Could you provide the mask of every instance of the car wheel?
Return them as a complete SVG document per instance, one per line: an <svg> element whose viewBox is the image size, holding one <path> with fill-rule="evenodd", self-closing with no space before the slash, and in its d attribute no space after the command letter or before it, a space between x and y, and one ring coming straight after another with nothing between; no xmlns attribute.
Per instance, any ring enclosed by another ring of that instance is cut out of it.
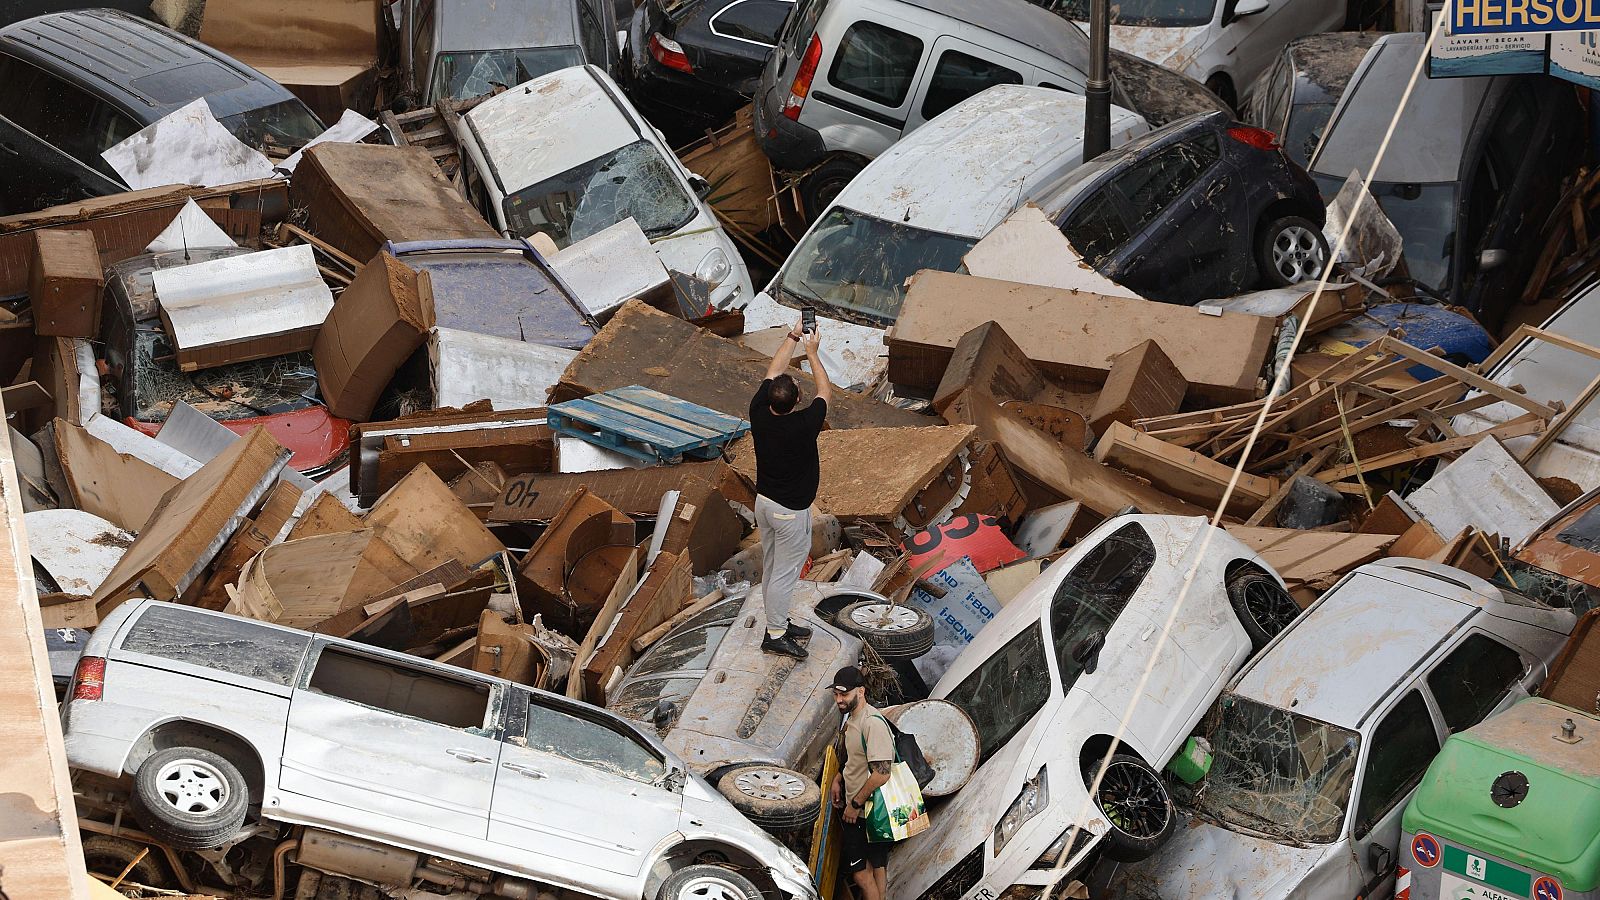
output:
<svg viewBox="0 0 1600 900"><path fill-rule="evenodd" d="M137 817L151 836L177 849L198 850L216 848L237 832L244 821L249 801L247 784L236 766L217 753L197 748L177 747L155 752L142 764L135 778L133 797Z"/></svg>
<svg viewBox="0 0 1600 900"><path fill-rule="evenodd" d="M762 893L752 882L734 870L715 865L691 865L672 873L662 884L657 894L657 900L762 900Z"/></svg>
<svg viewBox="0 0 1600 900"><path fill-rule="evenodd" d="M1225 103L1230 110L1237 111L1237 93L1230 78L1221 74L1217 74L1208 79L1204 86Z"/></svg>
<svg viewBox="0 0 1600 900"><path fill-rule="evenodd" d="M930 615L922 609L878 600L868 600L851 604L839 612L836 620L840 627L858 636L885 660L914 659L928 652L934 644L934 624Z"/></svg>
<svg viewBox="0 0 1600 900"><path fill-rule="evenodd" d="M1295 599L1268 574L1245 568L1227 579L1226 591L1234 611L1249 637L1255 650L1259 651L1298 616L1301 610Z"/></svg>
<svg viewBox="0 0 1600 900"><path fill-rule="evenodd" d="M146 853L146 846L126 839L107 835L96 834L83 837L82 848L87 871L104 876L113 881L122 875L124 881L160 889L171 889L177 887L154 850Z"/></svg>
<svg viewBox="0 0 1600 900"><path fill-rule="evenodd" d="M808 222L814 222L863 167L858 161L848 156L835 156L828 159L807 173L801 180L798 188L805 216Z"/></svg>
<svg viewBox="0 0 1600 900"><path fill-rule="evenodd" d="M1174 805L1160 774L1136 756L1119 752L1112 757L1096 795L1096 803L1111 825L1104 839L1104 855L1119 862L1137 862L1150 856L1169 838L1175 827L1176 818ZM1092 776L1099 759L1092 763L1088 774Z"/></svg>
<svg viewBox="0 0 1600 900"><path fill-rule="evenodd" d="M729 769L718 781L718 790L751 822L768 831L781 832L811 827L815 821L821 806L821 790L815 781L794 770L774 765L750 764Z"/></svg>
<svg viewBox="0 0 1600 900"><path fill-rule="evenodd" d="M1290 286L1320 277L1329 259L1328 244L1320 229L1308 219L1298 216L1285 216L1272 221L1259 232L1257 244L1257 262L1265 284L1275 287Z"/></svg>

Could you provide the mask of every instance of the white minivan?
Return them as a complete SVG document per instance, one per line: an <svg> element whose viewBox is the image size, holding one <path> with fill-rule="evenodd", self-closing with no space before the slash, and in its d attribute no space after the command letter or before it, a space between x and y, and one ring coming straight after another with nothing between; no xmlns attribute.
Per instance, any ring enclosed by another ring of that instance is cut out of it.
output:
<svg viewBox="0 0 1600 900"><path fill-rule="evenodd" d="M882 352L879 329L894 323L904 296L906 280L922 269L956 272L968 251L1021 205L1046 195L1081 164L1085 101L1083 96L1043 87L1002 84L963 101L875 158L821 213L768 286L745 309L746 330L794 323L802 307L814 307L824 320L828 350L843 356L841 370L829 374L846 385L860 380ZM1118 147L1151 129L1138 114L1112 107L1111 146Z"/></svg>
<svg viewBox="0 0 1600 900"><path fill-rule="evenodd" d="M801 0L790 15L768 60L754 99L755 136L776 168L797 172L811 170L798 186L806 214L813 217L871 160L902 138L963 100L996 84L1041 85L1081 94L1086 89L1088 40L1076 25L1022 0ZM1114 92L1112 101L1127 106Z"/></svg>
<svg viewBox="0 0 1600 900"><path fill-rule="evenodd" d="M529 238L543 232L561 249L631 217L651 241L666 269L706 283L712 306L719 307L752 295L747 267L703 197L710 187L681 164L660 135L631 105L614 82L600 68L590 65L563 69L514 87L484 102L462 116L457 127L469 195L486 219L507 237Z"/></svg>

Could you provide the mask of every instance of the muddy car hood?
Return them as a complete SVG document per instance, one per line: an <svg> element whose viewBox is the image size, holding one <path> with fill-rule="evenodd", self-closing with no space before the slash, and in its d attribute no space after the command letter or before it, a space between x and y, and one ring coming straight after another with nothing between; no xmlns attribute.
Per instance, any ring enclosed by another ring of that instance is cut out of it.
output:
<svg viewBox="0 0 1600 900"><path fill-rule="evenodd" d="M1205 897L1217 900L1246 900L1261 897L1286 897L1332 849L1326 845L1295 847L1232 831L1190 816L1179 823L1170 841L1148 860L1120 868L1106 896L1123 900L1181 900L1192 897Z"/></svg>
<svg viewBox="0 0 1600 900"><path fill-rule="evenodd" d="M1210 28L1209 24L1185 27L1163 27L1116 25L1111 26L1111 47L1181 73L1191 62L1198 49L1196 42Z"/></svg>

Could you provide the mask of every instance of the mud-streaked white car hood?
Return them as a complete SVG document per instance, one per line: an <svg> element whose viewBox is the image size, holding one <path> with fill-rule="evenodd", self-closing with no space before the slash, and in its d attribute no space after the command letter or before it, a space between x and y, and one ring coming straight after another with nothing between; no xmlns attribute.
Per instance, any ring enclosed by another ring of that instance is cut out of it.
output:
<svg viewBox="0 0 1600 900"><path fill-rule="evenodd" d="M1184 27L1165 27L1112 25L1110 38L1112 47L1180 73L1194 77L1190 70L1203 47L1206 35L1213 27L1209 24Z"/></svg>
<svg viewBox="0 0 1600 900"><path fill-rule="evenodd" d="M1198 819L1181 818L1171 839L1149 859L1120 868L1114 879L1112 895L1132 900L1184 900L1203 897L1215 900L1252 900L1263 897L1286 897L1333 848L1327 845L1293 846L1235 832Z"/></svg>

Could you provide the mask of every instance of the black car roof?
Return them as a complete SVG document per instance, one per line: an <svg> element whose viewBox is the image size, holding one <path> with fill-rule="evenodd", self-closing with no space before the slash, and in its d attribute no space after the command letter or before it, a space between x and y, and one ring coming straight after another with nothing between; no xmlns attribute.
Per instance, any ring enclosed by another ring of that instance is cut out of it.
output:
<svg viewBox="0 0 1600 900"><path fill-rule="evenodd" d="M271 105L294 98L287 89L253 69L197 41L159 25L115 10L88 9L42 15L0 29L0 53L22 59L95 93L148 125L202 96L218 118Z"/></svg>

